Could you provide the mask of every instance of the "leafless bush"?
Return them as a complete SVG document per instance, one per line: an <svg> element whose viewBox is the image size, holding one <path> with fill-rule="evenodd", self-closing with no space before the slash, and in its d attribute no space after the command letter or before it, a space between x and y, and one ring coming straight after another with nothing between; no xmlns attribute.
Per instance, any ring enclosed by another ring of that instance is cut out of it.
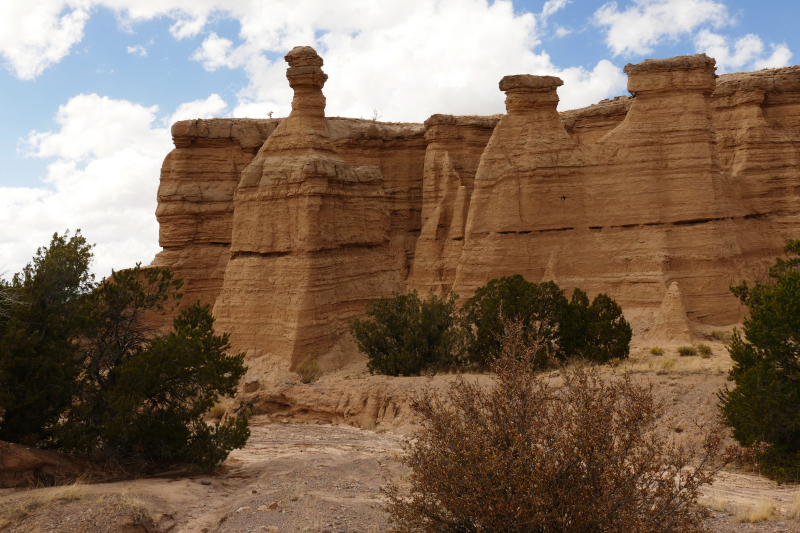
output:
<svg viewBox="0 0 800 533"><path fill-rule="evenodd" d="M395 532L642 532L702 532L707 510L696 503L698 492L723 466L742 455L736 448L722 449L722 431L709 427L702 444L694 447L677 443L660 422L665 416L664 404L655 400L651 388L635 384L629 374L605 380L594 367L580 366L563 369L563 386L556 387L532 371L531 360L540 348L536 343L524 345L518 324L502 342L502 353L492 366L498 375L489 389L459 377L442 398L427 390L414 400L413 409L423 422L423 428L406 443L405 464L412 469L405 491L392 478L386 490L387 508Z"/></svg>

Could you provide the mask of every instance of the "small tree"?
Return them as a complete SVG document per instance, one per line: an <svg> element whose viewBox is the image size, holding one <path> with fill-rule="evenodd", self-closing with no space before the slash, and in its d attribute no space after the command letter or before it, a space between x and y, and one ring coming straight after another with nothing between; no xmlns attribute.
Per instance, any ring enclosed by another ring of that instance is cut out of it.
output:
<svg viewBox="0 0 800 533"><path fill-rule="evenodd" d="M54 234L49 247L39 248L32 261L5 286L6 293L14 295L0 316L0 439L31 444L47 439L53 424L72 403L76 380L81 368L79 344L80 332L84 323L82 311L87 294L94 288L94 276L88 271L93 253L79 229L72 237L67 230L63 235Z"/></svg>
<svg viewBox="0 0 800 533"><path fill-rule="evenodd" d="M226 458L231 449L244 446L249 435L246 418L231 418L215 427L207 426L201 417L213 407L221 395L234 395L238 382L247 369L242 365L244 354L229 356L225 353L230 347L227 335L215 336L209 307L196 304L183 311L173 322L172 332L159 336L147 323L148 316L181 297L178 291L182 283L167 269L153 268L143 269L138 265L133 269L115 273L94 292L89 300L87 334L82 344L83 370L79 384L79 403L71 409L65 422L55 429L59 445L82 454L114 456L118 461L141 460L152 463L192 463L208 471Z"/></svg>
<svg viewBox="0 0 800 533"><path fill-rule="evenodd" d="M595 369L582 367L564 371L564 385L558 388L533 372L533 361L541 346L535 330L526 332L523 324L516 322L501 341L502 356L492 364L498 375L493 386L487 389L459 377L443 399L426 390L412 405L424 427L406 442L404 463L411 468L408 492L392 482L386 492L393 530L399 532L597 532L601 531L676 532L704 531L702 523L708 512L696 504L699 488L711 483L716 472L739 454L734 450L721 450L721 432L709 431L696 451L677 445L659 429L665 407L654 399L651 389L634 383L629 374L614 380L603 379Z"/></svg>
<svg viewBox="0 0 800 533"><path fill-rule="evenodd" d="M523 329L522 336L526 338L531 327L536 324L544 325L537 331L540 338L539 347L548 354L556 354L559 340L559 325L567 311L568 302L558 285L551 281L539 284L526 281L521 275L517 275L491 280L484 286L476 290L475 295L464 304L463 311L466 321L473 326L474 337L470 349L470 356L473 361L484 364L490 363L499 351L505 332L505 324L519 321ZM547 357L536 357L537 362L546 362Z"/></svg>
<svg viewBox="0 0 800 533"><path fill-rule="evenodd" d="M768 444L761 456L761 471L775 479L783 481L800 479L800 256L787 259L778 258L769 271L772 283L756 283L752 288L745 281L731 289L749 309L750 317L743 322L744 337L737 331L727 347L734 364L728 376L737 386L732 390L726 388L719 393L720 405L726 424L732 428L734 438L747 447L762 442ZM788 240L785 252L800 254L800 240Z"/></svg>
<svg viewBox="0 0 800 533"><path fill-rule="evenodd" d="M370 372L396 376L418 374L426 369L460 364L462 330L456 311L457 295L451 293L448 298L441 298L435 295L426 300L421 300L415 290L401 295L395 291L391 297L372 300L368 303L366 313L369 319L365 320L354 319L350 324L350 330L361 352L369 357L367 365Z"/></svg>
<svg viewBox="0 0 800 533"><path fill-rule="evenodd" d="M586 292L576 288L562 322L559 333L559 352L562 358L577 357L596 363L605 363L613 359L623 359L629 357L632 334L631 327L624 317L620 306L606 294L601 293L597 295L590 305Z"/></svg>

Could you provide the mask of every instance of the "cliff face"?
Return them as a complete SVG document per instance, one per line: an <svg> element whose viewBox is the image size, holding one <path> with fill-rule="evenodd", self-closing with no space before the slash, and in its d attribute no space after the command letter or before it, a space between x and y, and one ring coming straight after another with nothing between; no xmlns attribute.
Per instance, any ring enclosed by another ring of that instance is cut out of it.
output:
<svg viewBox="0 0 800 533"><path fill-rule="evenodd" d="M166 157L162 166L156 214L159 225L159 243L163 249L155 258L153 265L171 267L184 278L183 297L180 308L184 308L198 300L213 304L219 294L230 253L233 217L233 196L241 175L267 137L273 132L281 120L227 119L179 121L171 127L175 149Z"/></svg>
<svg viewBox="0 0 800 533"><path fill-rule="evenodd" d="M423 124L392 124L324 116L322 59L310 48L297 48L287 55L289 81L295 92L291 116L273 120L221 119L177 122L172 129L176 147L164 161L157 214L163 249L154 264L173 267L186 281L184 301L213 303L218 329L232 333L234 348L248 351L251 368L277 361L292 367L308 355L317 357L347 348L347 321L362 314L367 301L399 289L417 289L423 295L457 291L463 299L492 278L519 273L532 281L555 280L568 291L577 286L593 295L603 291L619 301L638 333L663 323L687 336L691 322L724 325L741 319L743 310L727 289L730 284L758 277L800 227L800 66L716 77L713 59L700 55L648 61L626 67L632 97L619 97L579 110L557 113L559 78L547 76L506 76L499 85L506 94L507 114L490 117L434 115Z"/></svg>
<svg viewBox="0 0 800 533"><path fill-rule="evenodd" d="M427 145L423 174L422 228L416 247L414 266L408 287L419 290L423 295L434 293L443 295L451 290L464 240L464 231L477 169L484 149L500 117L489 117L434 115L425 122L425 138Z"/></svg>

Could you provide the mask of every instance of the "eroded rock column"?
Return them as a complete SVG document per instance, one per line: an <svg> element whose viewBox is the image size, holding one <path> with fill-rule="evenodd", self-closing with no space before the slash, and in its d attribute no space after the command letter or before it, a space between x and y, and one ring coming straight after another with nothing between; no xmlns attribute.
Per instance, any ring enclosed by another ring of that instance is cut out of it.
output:
<svg viewBox="0 0 800 533"><path fill-rule="evenodd" d="M234 197L233 239L223 288L214 310L219 330L229 332L235 349L248 351L248 363L256 373L261 365L268 368L277 363L293 368L307 356L318 357L330 352L348 330L347 321L362 313L367 301L389 293L400 284L399 273L388 247L389 218L380 170L375 167L354 167L337 157L326 128L322 88L327 78L321 68L323 61L311 47L297 47L287 54L287 78L295 93L290 115L273 133L244 172Z"/></svg>

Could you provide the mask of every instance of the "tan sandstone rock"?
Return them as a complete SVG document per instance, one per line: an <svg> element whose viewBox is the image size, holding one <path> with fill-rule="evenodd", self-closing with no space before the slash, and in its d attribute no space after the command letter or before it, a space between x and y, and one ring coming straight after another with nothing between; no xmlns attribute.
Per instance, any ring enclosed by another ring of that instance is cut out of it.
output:
<svg viewBox="0 0 800 533"><path fill-rule="evenodd" d="M163 164L158 213L163 249L153 264L172 267L185 281L186 302L214 303L218 330L232 333L235 348L246 351L252 379L279 365L289 369L309 354L327 361L352 354L354 347L347 334L347 320L362 315L367 299L389 294L392 289L417 289L424 295L457 291L463 299L494 277L520 273L533 282L555 280L567 291L580 286L592 296L603 291L620 302L636 333L664 331L685 338L694 324L725 325L741 320L744 310L727 288L742 279L758 280L789 237L796 237L800 222L800 67L715 76L714 60L703 55L646 61L625 67L632 97L619 97L582 109L557 113L559 78L527 75L506 76L499 85L506 94L507 114L492 117L433 115L424 124L397 124L324 116L322 59L309 47L300 47L287 54L287 77L295 92L292 114L286 120L219 119L178 122L172 129L176 147ZM264 396L272 385L256 380L247 383L251 395Z"/></svg>
<svg viewBox="0 0 800 533"><path fill-rule="evenodd" d="M390 222L380 169L376 167L354 167L338 157L328 134L324 115L325 103L322 88L327 78L321 68L322 60L311 47L297 47L286 56L288 80L295 93L291 114L275 130L243 173L235 193L231 258L226 270L222 291L213 308L219 329L231 333L231 342L236 350L259 350L293 367L309 356L316 357L328 351L347 330L347 321L360 314L368 300L390 292L401 283L400 272L406 256L391 253L388 245Z"/></svg>
<svg viewBox="0 0 800 533"><path fill-rule="evenodd" d="M692 333L680 290L677 282L672 282L665 295L661 306L647 336L648 342L656 342L663 341L675 343L690 343L692 339Z"/></svg>

